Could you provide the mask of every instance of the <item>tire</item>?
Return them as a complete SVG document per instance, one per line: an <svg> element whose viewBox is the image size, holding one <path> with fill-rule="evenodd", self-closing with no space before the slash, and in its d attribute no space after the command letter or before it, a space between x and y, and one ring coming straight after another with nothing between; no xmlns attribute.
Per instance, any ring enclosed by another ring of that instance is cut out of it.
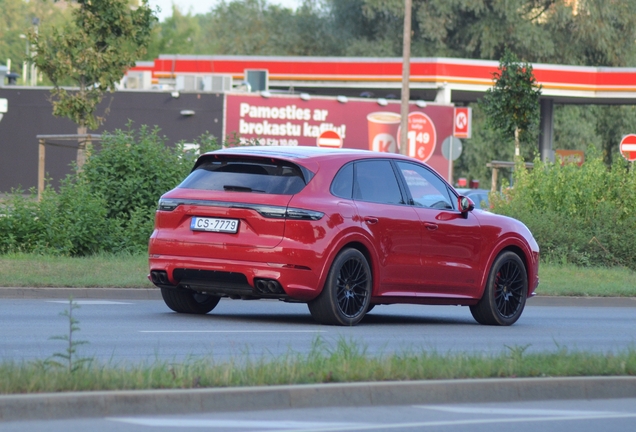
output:
<svg viewBox="0 0 636 432"><path fill-rule="evenodd" d="M164 301L169 308L174 311L179 313L196 314L206 314L215 308L221 297L202 294L190 290L182 289L161 288L161 293Z"/></svg>
<svg viewBox="0 0 636 432"><path fill-rule="evenodd" d="M308 303L309 310L313 318L320 323L330 325L353 326L360 322L370 307L370 302L372 286L372 275L370 267L364 255L356 249L350 248L341 251L333 262L321 294L315 299Z"/></svg>
<svg viewBox="0 0 636 432"><path fill-rule="evenodd" d="M480 324L489 325L509 326L515 323L521 315L525 306L528 289L528 282L526 269L524 263L518 255L509 251L500 254L495 260L491 268L483 296L476 305L470 306L470 310L475 320Z"/></svg>

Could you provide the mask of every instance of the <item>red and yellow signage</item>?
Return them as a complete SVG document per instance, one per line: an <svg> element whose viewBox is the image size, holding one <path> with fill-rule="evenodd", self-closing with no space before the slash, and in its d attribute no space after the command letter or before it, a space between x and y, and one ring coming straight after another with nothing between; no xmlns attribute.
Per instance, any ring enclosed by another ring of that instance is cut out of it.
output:
<svg viewBox="0 0 636 432"><path fill-rule="evenodd" d="M557 163L558 161L561 165L572 164L576 164L580 166L584 163L585 159L584 151L580 150L555 150L555 155Z"/></svg>
<svg viewBox="0 0 636 432"><path fill-rule="evenodd" d="M326 146L361 149L384 152L399 152L400 103L391 101L385 106L378 105L377 101L360 99L343 102L331 97L313 97L309 100L302 100L296 95L272 95L266 99L259 94L226 94L225 136L237 135L244 141L257 139L262 145L283 146ZM410 106L408 137L409 155L426 162L445 177L448 170L448 161L443 157L439 143L454 132L455 114L453 106L429 104L421 109L414 104Z"/></svg>

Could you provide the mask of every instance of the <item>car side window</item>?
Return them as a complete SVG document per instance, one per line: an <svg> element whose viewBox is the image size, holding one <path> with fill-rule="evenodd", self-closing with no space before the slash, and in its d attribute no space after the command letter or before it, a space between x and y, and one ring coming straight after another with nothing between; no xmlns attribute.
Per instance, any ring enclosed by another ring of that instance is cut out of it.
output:
<svg viewBox="0 0 636 432"><path fill-rule="evenodd" d="M340 170L336 175L332 183L331 188L331 193L336 196L347 199L351 199L353 190L353 165L354 164L350 163L342 168Z"/></svg>
<svg viewBox="0 0 636 432"><path fill-rule="evenodd" d="M474 196L470 196L470 197L473 201L475 205L475 208L479 209L483 208L481 204L484 199L484 196L481 194L475 194Z"/></svg>
<svg viewBox="0 0 636 432"><path fill-rule="evenodd" d="M371 161L359 161L355 163L354 199L364 201L388 204L404 204L403 198L394 170L389 160L375 160Z"/></svg>
<svg viewBox="0 0 636 432"><path fill-rule="evenodd" d="M441 209L455 209L454 201L452 200L447 187L445 183L431 171L423 166L405 162L397 162L397 165L404 178L412 198L414 206Z"/></svg>

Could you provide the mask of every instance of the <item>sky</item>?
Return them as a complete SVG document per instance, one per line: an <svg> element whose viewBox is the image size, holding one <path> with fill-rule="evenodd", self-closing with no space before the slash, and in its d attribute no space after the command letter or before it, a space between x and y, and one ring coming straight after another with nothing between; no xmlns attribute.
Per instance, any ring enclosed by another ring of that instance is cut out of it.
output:
<svg viewBox="0 0 636 432"><path fill-rule="evenodd" d="M207 13L221 1L218 0L149 0L149 4L153 10L155 6L159 6L162 10L158 15L160 22L171 15L172 8L172 4L174 4L184 13L192 12L192 14ZM269 0L268 2L272 4L278 4L282 6L295 9L303 0Z"/></svg>

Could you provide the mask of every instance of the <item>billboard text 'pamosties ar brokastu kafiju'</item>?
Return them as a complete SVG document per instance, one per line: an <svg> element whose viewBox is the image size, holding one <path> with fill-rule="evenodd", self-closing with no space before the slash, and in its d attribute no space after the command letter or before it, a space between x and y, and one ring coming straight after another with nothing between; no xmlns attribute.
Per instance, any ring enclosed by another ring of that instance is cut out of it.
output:
<svg viewBox="0 0 636 432"><path fill-rule="evenodd" d="M400 118L400 105L398 101L388 101L387 105L381 106L374 100L347 100L343 102L336 98L322 97L312 97L306 101L295 95L273 95L267 98L257 94L226 94L225 137L237 136L243 140L258 140L262 145L283 146L322 146L352 148L395 153L399 148ZM442 155L441 144L444 139L453 134L454 106L429 104L422 108L411 104L408 122L408 155L426 162L444 176L448 174L448 160Z"/></svg>

